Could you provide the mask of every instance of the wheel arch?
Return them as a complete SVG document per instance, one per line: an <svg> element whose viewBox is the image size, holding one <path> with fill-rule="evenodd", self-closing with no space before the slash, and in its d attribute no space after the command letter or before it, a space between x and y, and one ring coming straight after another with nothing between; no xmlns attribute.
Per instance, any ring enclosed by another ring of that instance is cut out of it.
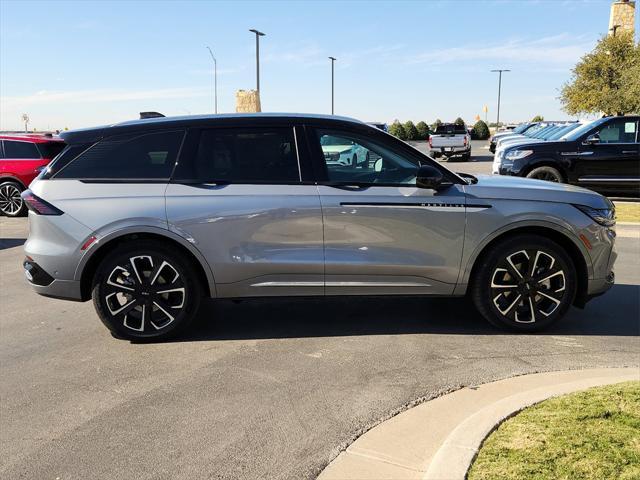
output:
<svg viewBox="0 0 640 480"><path fill-rule="evenodd" d="M521 176L525 177L533 170L540 167L550 167L555 169L559 171L562 176L565 184L568 180L568 173L563 165L561 165L558 161L551 158L542 158L531 163L525 165L520 172Z"/></svg>
<svg viewBox="0 0 640 480"><path fill-rule="evenodd" d="M182 238L166 230L155 228L148 228L143 230L127 230L115 232L101 239L95 249L90 249L90 256L85 255L80 262L76 271L76 278L80 280L82 300L87 300L91 298L91 283L99 264L106 256L120 245L141 240L153 240L180 251L192 264L204 291L212 297L216 296L215 280L208 264L202 255L197 249Z"/></svg>
<svg viewBox="0 0 640 480"><path fill-rule="evenodd" d="M10 174L3 174L1 175L0 176L0 183L4 182L5 181L11 181L16 183L20 185L21 186L23 191L28 187L18 178Z"/></svg>
<svg viewBox="0 0 640 480"><path fill-rule="evenodd" d="M576 296L574 300L574 305L580 307L584 306L588 298L588 281L593 275L592 265L584 246L567 231L563 227L538 224L532 225L522 225L506 230L496 232L478 246L470 258L460 283L467 285L474 281L481 258L498 243L507 238L522 234L540 235L553 241L565 249L573 261L576 269L577 285Z"/></svg>

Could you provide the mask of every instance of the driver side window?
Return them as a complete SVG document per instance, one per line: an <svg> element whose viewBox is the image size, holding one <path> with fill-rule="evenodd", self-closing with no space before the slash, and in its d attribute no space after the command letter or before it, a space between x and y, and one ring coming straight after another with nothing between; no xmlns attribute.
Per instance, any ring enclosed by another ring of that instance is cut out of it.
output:
<svg viewBox="0 0 640 480"><path fill-rule="evenodd" d="M365 136L345 132L318 130L318 137L323 156L329 182L389 185L415 185L415 176L418 166L416 162L404 157L382 145L376 142L374 143Z"/></svg>
<svg viewBox="0 0 640 480"><path fill-rule="evenodd" d="M622 118L611 122L606 125L598 131L599 139L600 143L616 144L617 143L634 143L636 138L636 121Z"/></svg>

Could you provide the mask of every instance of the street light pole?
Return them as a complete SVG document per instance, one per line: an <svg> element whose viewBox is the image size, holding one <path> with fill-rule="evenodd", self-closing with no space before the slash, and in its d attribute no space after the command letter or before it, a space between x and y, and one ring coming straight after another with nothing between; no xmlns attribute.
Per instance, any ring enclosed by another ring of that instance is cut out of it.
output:
<svg viewBox="0 0 640 480"><path fill-rule="evenodd" d="M214 111L216 115L218 112L217 91L217 61L212 51L209 46L205 47L208 49L214 63Z"/></svg>
<svg viewBox="0 0 640 480"><path fill-rule="evenodd" d="M501 81L502 73L505 72L510 72L510 70L508 69L493 69L495 70L491 70L491 72L498 72L499 74L499 80L498 97L497 108L497 112L496 131L499 127L500 112L501 90Z"/></svg>
<svg viewBox="0 0 640 480"><path fill-rule="evenodd" d="M334 63L336 59L337 58L329 56L331 57L327 57L331 60L331 114L334 115Z"/></svg>
<svg viewBox="0 0 640 480"><path fill-rule="evenodd" d="M259 56L259 37L264 36L265 36L265 34L255 29L250 29L249 31L256 34L256 83L257 87L256 89L259 95L260 91L260 79Z"/></svg>

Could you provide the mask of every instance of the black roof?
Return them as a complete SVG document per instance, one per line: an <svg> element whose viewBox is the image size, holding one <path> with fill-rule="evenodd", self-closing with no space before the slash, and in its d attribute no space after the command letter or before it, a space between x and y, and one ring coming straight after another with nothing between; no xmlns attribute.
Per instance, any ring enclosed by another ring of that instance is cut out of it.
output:
<svg viewBox="0 0 640 480"><path fill-rule="evenodd" d="M374 128L358 120L352 118L328 115L314 114L279 113L243 113L239 114L216 114L150 118L133 120L115 124L68 131L59 134L67 144L94 142L106 137L117 135L151 131L170 128L206 127L226 125L243 126L271 125L280 123L285 124L296 124L307 123L331 125L344 124L356 125L368 128Z"/></svg>

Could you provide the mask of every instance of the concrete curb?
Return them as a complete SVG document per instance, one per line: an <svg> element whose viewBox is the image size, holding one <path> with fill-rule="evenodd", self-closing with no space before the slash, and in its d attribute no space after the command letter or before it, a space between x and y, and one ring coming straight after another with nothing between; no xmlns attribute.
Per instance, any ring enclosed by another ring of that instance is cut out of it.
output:
<svg viewBox="0 0 640 480"><path fill-rule="evenodd" d="M318 480L349 479L386 479L463 480L483 441L501 422L523 409L548 398L586 389L595 386L611 384L631 380L640 380L640 368L624 368L577 370L526 375L498 381L476 387L466 387L412 408L378 425L360 437L326 467L320 475Z"/></svg>

